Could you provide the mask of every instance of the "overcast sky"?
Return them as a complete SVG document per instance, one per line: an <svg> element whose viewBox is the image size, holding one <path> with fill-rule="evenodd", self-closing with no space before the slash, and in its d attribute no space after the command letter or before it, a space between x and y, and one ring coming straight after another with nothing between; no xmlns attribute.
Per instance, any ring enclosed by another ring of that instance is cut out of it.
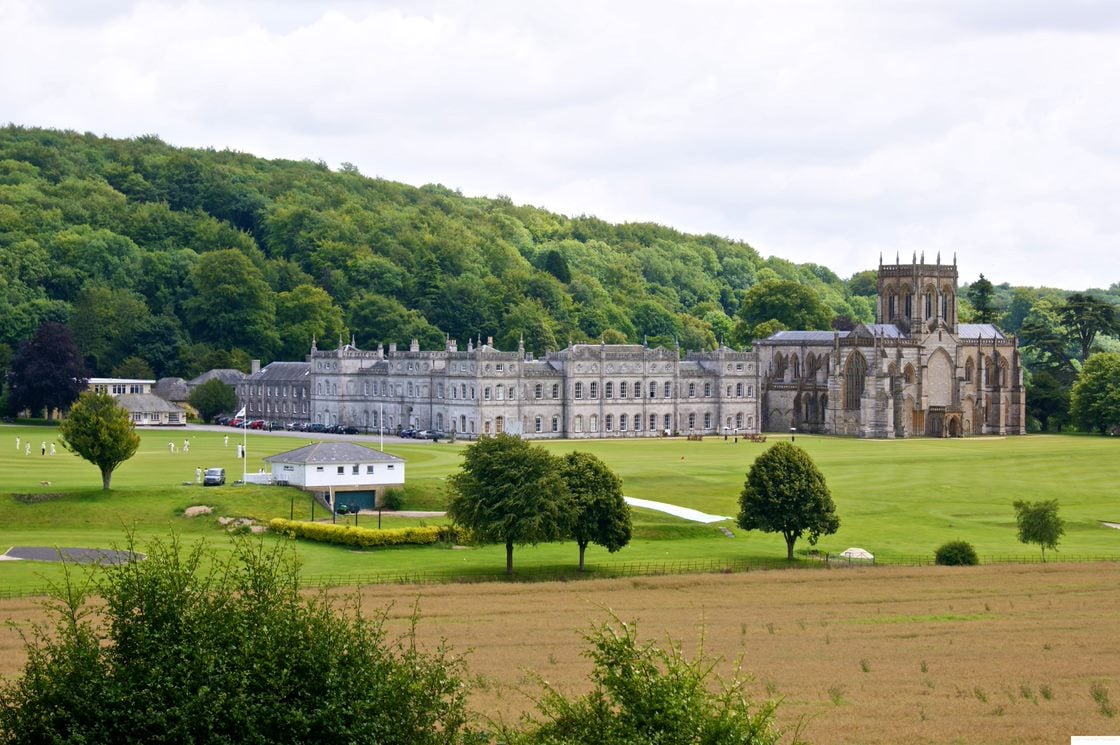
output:
<svg viewBox="0 0 1120 745"><path fill-rule="evenodd" d="M591 214L613 222L646 221L748 241L764 255L826 265L843 276L918 252L948 262L956 252L962 283L982 273L995 282L1080 289L1120 283L1120 2L1083 0L738 2L719 0L617 2L613 0L413 2L321 0L212 0L153 2L114 0L0 0L0 121L125 137L156 133L170 144L234 149L264 156L354 163L363 173L412 184L440 183L469 195L507 197L570 215Z"/></svg>

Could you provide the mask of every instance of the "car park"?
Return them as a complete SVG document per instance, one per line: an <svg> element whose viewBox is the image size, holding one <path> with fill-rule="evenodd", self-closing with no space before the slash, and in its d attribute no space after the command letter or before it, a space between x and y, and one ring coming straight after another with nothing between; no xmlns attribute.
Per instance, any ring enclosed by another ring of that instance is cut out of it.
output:
<svg viewBox="0 0 1120 745"><path fill-rule="evenodd" d="M203 486L217 486L224 485L226 480L225 468L207 468L203 477Z"/></svg>

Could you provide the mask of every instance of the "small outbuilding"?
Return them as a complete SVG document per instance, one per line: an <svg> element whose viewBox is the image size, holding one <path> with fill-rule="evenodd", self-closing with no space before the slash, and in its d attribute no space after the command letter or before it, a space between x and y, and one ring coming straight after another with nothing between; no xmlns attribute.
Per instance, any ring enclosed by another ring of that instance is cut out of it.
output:
<svg viewBox="0 0 1120 745"><path fill-rule="evenodd" d="M405 462L402 458L350 442L318 442L264 459L270 464L273 483L291 485L321 495L330 507L345 505L349 508L375 509L388 489L404 487L405 481Z"/></svg>
<svg viewBox="0 0 1120 745"><path fill-rule="evenodd" d="M841 557L849 561L865 561L874 562L874 556L868 551L862 548L852 547L847 549L840 554Z"/></svg>

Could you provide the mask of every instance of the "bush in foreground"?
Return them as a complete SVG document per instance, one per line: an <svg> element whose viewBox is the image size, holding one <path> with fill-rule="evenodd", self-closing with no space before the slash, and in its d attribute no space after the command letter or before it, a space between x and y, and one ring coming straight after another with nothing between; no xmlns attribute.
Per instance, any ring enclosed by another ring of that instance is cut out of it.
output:
<svg viewBox="0 0 1120 745"><path fill-rule="evenodd" d="M79 586L71 574L53 602L54 633L39 629L27 643L28 661L21 677L0 688L0 743L143 743L156 742L231 743L460 743L468 740L462 661L441 647L431 652L419 651L413 635L390 639L383 628L384 612L368 616L354 603L340 611L323 597L301 595L292 552L253 540L239 542L231 559L208 555L201 546L187 552L173 539L169 544L154 542L146 548L147 559L104 570L93 585ZM105 602L95 616L86 600L91 593Z"/></svg>
<svg viewBox="0 0 1120 745"><path fill-rule="evenodd" d="M429 526L388 529L363 528L349 525L288 520L274 517L269 524L271 530L289 537L335 544L362 547L374 547L400 545L428 545L438 543L463 542L467 537L467 531L453 526Z"/></svg>
<svg viewBox="0 0 1120 745"><path fill-rule="evenodd" d="M946 542L935 551L935 561L936 565L955 566L974 566L979 564L979 559L973 546L968 542L961 540Z"/></svg>

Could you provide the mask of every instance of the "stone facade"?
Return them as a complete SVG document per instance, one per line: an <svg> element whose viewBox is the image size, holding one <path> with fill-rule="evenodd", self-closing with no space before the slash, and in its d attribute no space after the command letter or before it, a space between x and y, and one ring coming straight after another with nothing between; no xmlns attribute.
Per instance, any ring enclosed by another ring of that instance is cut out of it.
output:
<svg viewBox="0 0 1120 745"><path fill-rule="evenodd" d="M500 351L489 341L460 350L454 340L438 351L421 351L415 340L406 352L393 345L366 351L340 341L336 350L313 347L305 363L274 363L247 379L241 393L251 415L354 426L364 431L393 433L405 428L432 429L467 437L505 432L532 438L573 438L652 437L668 434L745 434L796 431L874 438L1025 433L1024 383L1017 343L992 325L958 323L957 264L927 263L916 256L910 264L879 265L877 323L860 325L851 331L782 331L756 343L750 353L725 348L680 356L680 350L633 345L575 344L537 359L523 350ZM305 388L309 409L287 415L269 396L298 388Z"/></svg>

